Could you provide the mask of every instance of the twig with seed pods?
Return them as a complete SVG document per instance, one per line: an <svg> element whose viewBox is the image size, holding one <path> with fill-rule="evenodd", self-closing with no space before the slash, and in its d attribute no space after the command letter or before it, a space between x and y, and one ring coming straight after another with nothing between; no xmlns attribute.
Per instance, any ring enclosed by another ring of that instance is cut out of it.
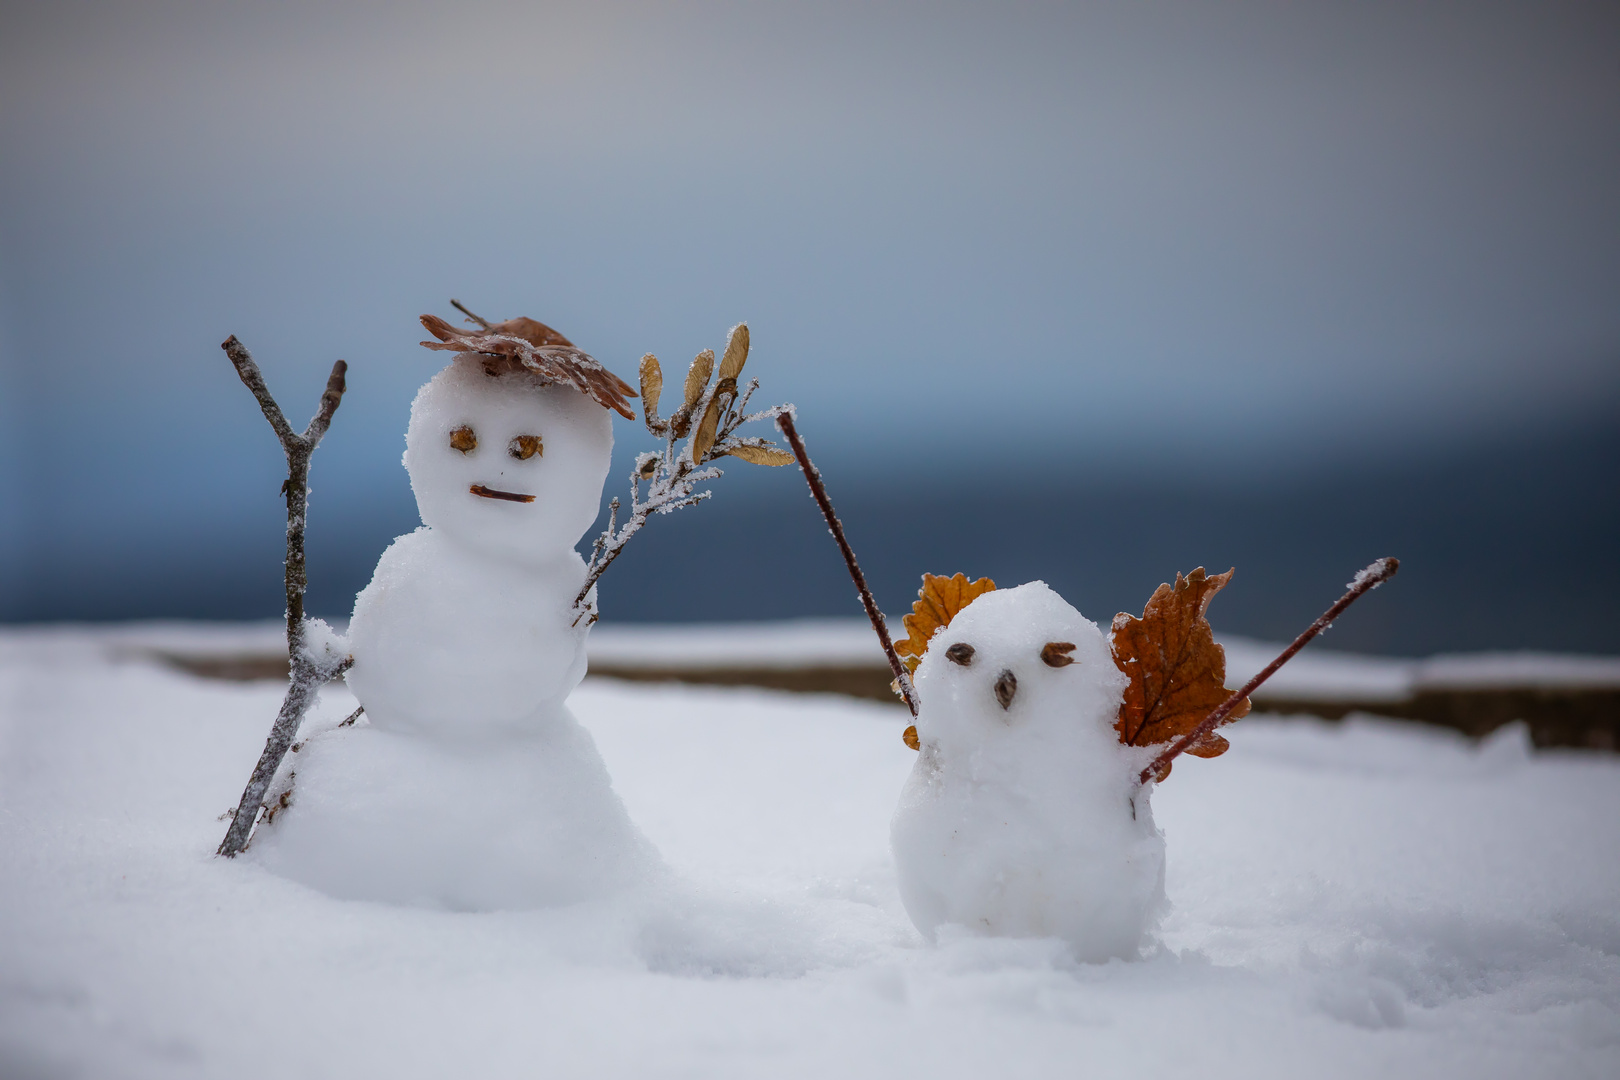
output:
<svg viewBox="0 0 1620 1080"><path fill-rule="evenodd" d="M288 477L281 488L287 503L287 550L285 566L286 622L290 676L289 688L257 764L252 773L217 854L234 857L246 847L267 790L320 686L349 668L352 658L324 653L317 656L307 645L303 598L307 585L304 543L308 503L310 458L327 430L345 392L346 362L336 360L316 413L302 434L294 432L270 393L261 372L248 350L233 335L221 345L243 382L253 394L282 445L288 464Z"/></svg>
<svg viewBox="0 0 1620 1080"><path fill-rule="evenodd" d="M597 620L591 592L605 571L652 515L669 513L711 498L712 491L695 492L696 485L724 474L710 463L728 455L753 464L780 466L791 462L794 457L762 438L734 434L740 425L790 414L792 405L779 405L751 414L745 410L759 383L753 379L739 392L738 379L749 353L749 332L745 323L732 328L717 373L713 350L700 352L687 371L681 404L668 419L657 414L663 385L662 371L654 354L641 358L640 373L644 423L650 433L664 440L663 450L639 454L630 477L630 504L623 524L618 523L622 504L618 498L611 500L609 527L595 539L583 584L572 606L581 613L574 619Z"/></svg>
<svg viewBox="0 0 1620 1080"><path fill-rule="evenodd" d="M867 615L873 626L895 678L895 684L914 718L918 715L918 701L910 677L892 643L884 617L877 606L828 496L819 472L810 460L802 439L797 432L791 412L777 416L777 423L793 451L812 493L842 554Z"/></svg>
<svg viewBox="0 0 1620 1080"><path fill-rule="evenodd" d="M1261 671L1231 695L1192 730L1173 743L1153 760L1140 774L1139 783L1145 784L1153 777L1163 775L1163 769L1184 751L1218 727L1238 704L1248 697L1309 642L1329 627L1338 616L1360 597L1393 577L1399 569L1399 559L1387 557L1375 561L1358 573L1348 585L1348 591Z"/></svg>

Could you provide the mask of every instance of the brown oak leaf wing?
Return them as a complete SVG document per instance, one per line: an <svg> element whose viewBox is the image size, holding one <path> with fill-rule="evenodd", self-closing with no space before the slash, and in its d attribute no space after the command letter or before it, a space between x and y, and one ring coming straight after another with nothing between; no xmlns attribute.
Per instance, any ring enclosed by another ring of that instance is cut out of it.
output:
<svg viewBox="0 0 1620 1080"><path fill-rule="evenodd" d="M1191 731L1231 695L1225 686L1225 650L1215 642L1205 613L1213 596L1230 581L1233 571L1211 576L1201 567L1184 576L1178 573L1174 585L1161 584L1148 602L1140 619L1122 612L1113 621L1111 640L1116 664L1129 680L1116 726L1121 742L1138 747L1168 743ZM1215 757L1225 752L1230 743L1212 731L1186 751L1200 757ZM1248 714L1251 702L1244 698L1223 722L1230 723Z"/></svg>

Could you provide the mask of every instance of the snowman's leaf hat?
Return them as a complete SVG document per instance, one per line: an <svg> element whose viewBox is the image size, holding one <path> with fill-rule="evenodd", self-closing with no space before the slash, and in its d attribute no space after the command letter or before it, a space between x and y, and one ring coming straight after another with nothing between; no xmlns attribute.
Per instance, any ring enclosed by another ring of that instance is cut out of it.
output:
<svg viewBox="0 0 1620 1080"><path fill-rule="evenodd" d="M460 329L435 315L421 315L421 323L438 341L421 342L428 349L454 351L461 357L480 360L494 374L503 369L530 371L546 380L570 384L603 407L613 409L628 419L635 419L627 400L638 393L558 332L535 320L522 317L476 329Z"/></svg>

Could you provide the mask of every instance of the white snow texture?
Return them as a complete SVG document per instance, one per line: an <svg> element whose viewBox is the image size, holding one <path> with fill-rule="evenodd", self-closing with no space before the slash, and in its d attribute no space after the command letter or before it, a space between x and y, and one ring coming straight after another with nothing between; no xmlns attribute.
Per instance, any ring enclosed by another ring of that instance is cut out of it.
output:
<svg viewBox="0 0 1620 1080"><path fill-rule="evenodd" d="M490 376L476 360L458 359L434 377L413 402L404 460L425 526L391 544L355 605L349 629L349 685L365 708L364 724L312 734L283 781L292 783L291 804L258 830L248 854L279 873L339 897L464 910L503 910L562 905L611 894L655 871L657 856L628 818L592 740L564 703L585 672L587 626L571 607L586 572L574 546L596 516L613 444L607 412L571 387L547 385L525 371ZM518 456L525 435L540 452Z"/></svg>
<svg viewBox="0 0 1620 1080"><path fill-rule="evenodd" d="M932 939L943 924L993 936L1062 938L1086 961L1134 957L1164 908L1164 841L1153 823L1149 788L1138 789L1136 777L1152 752L1121 745L1113 727L1125 683L1102 632L1041 581L979 595L933 638L916 673L921 705L916 725L921 748L893 819L892 840L901 898L917 927ZM1051 666L1041 658L1047 644L1067 645L1068 665Z"/></svg>
<svg viewBox="0 0 1620 1080"><path fill-rule="evenodd" d="M1248 718L1226 729L1233 749L1218 760L1183 759L1153 800L1170 848L1165 884L1172 906L1140 961L1077 965L1064 942L942 933L926 946L901 906L887 820L917 756L899 738L910 716L894 705L754 690L584 682L570 699L632 813L667 860L670 880L569 907L482 914L339 899L213 851L285 685L205 682L136 657L134 629L105 647L85 628L0 629L0 1075L9 1080L236 1080L243 1077L537 1078L986 1077L1250 1080L1609 1078L1620 1068L1620 757L1592 752L1531 752L1518 725L1478 746L1450 733L1387 721ZM356 705L338 683L324 690L307 727L329 729ZM302 786L313 741L291 757Z"/></svg>

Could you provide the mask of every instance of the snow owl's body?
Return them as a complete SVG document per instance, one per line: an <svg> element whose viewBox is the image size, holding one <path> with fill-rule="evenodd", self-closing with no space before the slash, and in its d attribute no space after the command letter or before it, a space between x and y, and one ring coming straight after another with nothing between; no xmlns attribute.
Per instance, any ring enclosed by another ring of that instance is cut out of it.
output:
<svg viewBox="0 0 1620 1080"><path fill-rule="evenodd" d="M1102 632L1041 582L980 595L931 641L916 675L921 708L916 724L921 750L893 820L891 833L902 898L915 925L930 938L946 923L995 936L1064 938L1084 961L1134 956L1163 909L1164 844L1153 823L1146 790L1135 783L1145 752L1119 744L1114 728L1124 684Z"/></svg>

